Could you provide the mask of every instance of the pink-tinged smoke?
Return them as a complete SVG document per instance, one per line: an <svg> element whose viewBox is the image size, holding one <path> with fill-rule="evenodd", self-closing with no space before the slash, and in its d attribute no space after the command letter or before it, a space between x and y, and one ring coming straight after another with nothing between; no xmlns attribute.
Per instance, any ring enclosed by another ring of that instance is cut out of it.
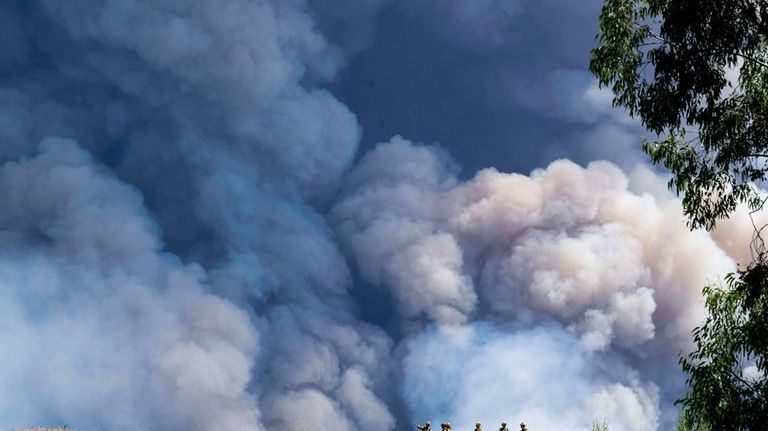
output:
<svg viewBox="0 0 768 431"><path fill-rule="evenodd" d="M420 390L441 393L437 399L460 397L455 408L438 410L469 426L473 410L486 411L497 420L501 412L520 413L541 429L581 429L602 415L619 430L656 429L663 408L670 408L671 400L661 407L657 386L669 385L663 378L676 370L675 355L690 348L690 332L703 318L701 288L708 283L717 283L747 251L752 227L738 221L724 223L719 232L688 231L682 216L680 202L664 189L664 180L642 166L628 175L609 162L593 162L584 168L563 159L527 176L484 169L467 181L461 181L451 160L439 148L415 145L398 137L367 154L350 174L331 216L343 243L367 279L392 291L408 332L404 371L416 412L430 405ZM567 401L552 402L551 395L568 388L583 392ZM515 373L527 374L533 380L521 387ZM426 382L441 382L447 389L418 383L424 374ZM472 382L478 372L487 376L479 386ZM571 413L561 420L555 419L563 408ZM558 361L572 361L575 368L562 367ZM462 384L443 383L453 377ZM441 367L453 370L441 376ZM428 369L442 377L429 377Z"/></svg>

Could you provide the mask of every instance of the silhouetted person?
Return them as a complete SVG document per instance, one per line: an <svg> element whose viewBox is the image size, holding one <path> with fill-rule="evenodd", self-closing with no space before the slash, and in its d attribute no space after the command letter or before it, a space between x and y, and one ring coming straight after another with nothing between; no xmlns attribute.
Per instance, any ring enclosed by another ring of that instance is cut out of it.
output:
<svg viewBox="0 0 768 431"><path fill-rule="evenodd" d="M421 431L432 431L431 428L431 423L430 421L426 421L425 425L423 426L416 425L416 428L420 430Z"/></svg>
<svg viewBox="0 0 768 431"><path fill-rule="evenodd" d="M501 428L499 428L499 431L509 431L509 428L508 430L506 422L502 422L501 424Z"/></svg>

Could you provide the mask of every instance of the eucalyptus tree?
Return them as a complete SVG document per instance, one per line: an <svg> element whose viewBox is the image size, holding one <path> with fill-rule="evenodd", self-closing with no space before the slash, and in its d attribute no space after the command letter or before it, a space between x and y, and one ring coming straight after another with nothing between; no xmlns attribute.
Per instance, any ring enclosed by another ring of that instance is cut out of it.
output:
<svg viewBox="0 0 768 431"><path fill-rule="evenodd" d="M606 0L600 18L599 46L593 50L590 68L601 84L612 89L615 96L614 103L642 121L647 129L661 138L645 142L644 148L654 162L661 163L673 172L671 186L683 195L685 211L692 226L712 228L718 218L726 217L741 202L757 206L760 202L749 183L766 179L768 150L768 56L766 50L768 31L768 2L749 0Z"/></svg>
<svg viewBox="0 0 768 431"><path fill-rule="evenodd" d="M643 148L654 163L661 164L672 172L669 187L682 196L684 212L691 228L714 228L718 220L727 217L741 204L746 204L754 211L760 211L766 202L754 184L766 180L768 168L768 0L606 0L600 15L598 45L592 52L590 69L601 85L613 90L615 105L640 120L654 137L644 139ZM682 399L681 429L764 430L768 424L768 391L765 384L768 371L768 257L762 237L763 226L756 226L753 244L753 261L736 273L726 277L725 285L704 287L708 317L694 332L695 352L681 358L681 366L688 375L688 392Z"/></svg>

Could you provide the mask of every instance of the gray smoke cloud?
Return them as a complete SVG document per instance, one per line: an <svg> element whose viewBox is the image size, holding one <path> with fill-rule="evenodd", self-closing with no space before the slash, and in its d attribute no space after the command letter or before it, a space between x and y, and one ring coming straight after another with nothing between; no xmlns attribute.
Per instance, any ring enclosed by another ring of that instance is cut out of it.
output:
<svg viewBox="0 0 768 431"><path fill-rule="evenodd" d="M148 218L137 191L108 174L71 141L51 138L42 141L33 157L7 163L0 168L0 224L4 246L0 258L2 329L0 336L5 352L0 360L0 401L5 405L0 420L4 427L62 422L89 429L166 428L216 429L221 428L259 429L259 413L252 395L246 391L257 350L258 334L244 311L208 292L204 271L196 264L187 265L161 251L156 226Z"/></svg>
<svg viewBox="0 0 768 431"><path fill-rule="evenodd" d="M256 0L9 1L0 7L0 329L0 428L62 423L77 429L392 430L428 414L468 426L472 420L525 419L538 428L579 429L604 416L619 430L650 430L665 422L679 377L673 355L687 347L689 330L702 318L699 289L747 257L740 241L752 226L734 221L711 235L684 229L677 200L669 196L657 175L641 167L628 175L605 161L582 167L562 160L528 176L484 170L461 182L457 165L440 147L415 145L400 137L381 145L354 163L361 132L353 113L325 89L354 54L370 44L376 15L387 6L446 25L438 32L467 27L467 45L502 43L523 1L451 2L431 19L416 3ZM350 292L358 274L395 303L394 328L371 324ZM604 101L599 93L576 94L567 103ZM577 121L596 122L611 114L605 110Z"/></svg>
<svg viewBox="0 0 768 431"><path fill-rule="evenodd" d="M395 419L383 399L389 384L391 341L379 330L356 319L348 294L350 272L315 204L321 207L351 162L360 133L353 115L329 93L309 83L332 79L345 59L317 30L309 6L303 2L263 1L118 1L8 3L2 10L13 55L4 56L1 118L6 192L14 194L2 223L11 240L3 285L10 316L2 334L13 339L9 365L3 369L6 405L19 405L4 411L0 427L62 422L81 429L302 429L319 424L340 429L392 429ZM74 180L44 175L70 166ZM30 278L41 292L27 292ZM88 151L102 162L90 161Z"/></svg>
<svg viewBox="0 0 768 431"><path fill-rule="evenodd" d="M464 48L482 51L500 49L516 39L514 20L524 7L525 1L521 0L479 0L468 2L458 0L436 1L399 0L398 6L403 12L424 22L427 28L433 31L443 38Z"/></svg>

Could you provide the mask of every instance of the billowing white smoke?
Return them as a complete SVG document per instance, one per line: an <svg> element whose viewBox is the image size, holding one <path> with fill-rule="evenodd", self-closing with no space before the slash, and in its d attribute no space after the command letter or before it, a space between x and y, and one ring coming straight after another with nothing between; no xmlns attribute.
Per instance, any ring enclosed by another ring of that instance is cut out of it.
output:
<svg viewBox="0 0 768 431"><path fill-rule="evenodd" d="M630 191L629 178L608 162L594 162L586 168L561 160L528 176L483 170L467 183L459 183L443 153L396 138L365 156L351 174L343 199L334 207L334 218L344 240L368 279L392 286L407 318L424 315L440 323L459 323L486 313L502 319L535 324L540 315L558 320L574 329L591 349L603 349L615 342L627 347L653 339L657 331L672 342L681 343L700 318L700 287L734 267L733 262L705 232L689 232L683 223L678 202L665 194L660 196Z"/></svg>
<svg viewBox="0 0 768 431"><path fill-rule="evenodd" d="M186 265L161 251L156 226L149 221L138 193L106 173L70 141L46 139L34 157L0 166L0 228L4 246L0 254L0 339L4 353L0 357L0 397L2 426L28 426L60 422L90 429L220 429L261 429L253 397L246 391L257 349L258 336L244 312L206 291L204 271L196 264Z"/></svg>
<svg viewBox="0 0 768 431"><path fill-rule="evenodd" d="M414 334L405 363L405 378L419 381L430 366L440 365L443 375L423 377L426 382L445 382L450 374L471 381L477 372L497 376L482 385L448 386L440 400L465 394L454 408L444 408L438 412L468 424L475 410L497 416L502 409L510 414L524 414L541 429L575 429L602 415L610 416L618 430L653 429L658 421L658 399L650 388L655 374L674 373L674 354L689 347L690 331L702 318L701 287L736 267L723 248L734 252L703 231L689 232L681 216L679 202L663 189L662 180L642 167L628 177L608 162L595 162L584 168L563 160L527 176L486 169L467 182L460 182L448 157L438 149L415 145L399 137L367 154L350 174L341 198L333 209L333 219L344 243L369 281L391 287L402 317L414 321L408 326ZM581 363L605 363L602 370L564 369L564 387L584 388L584 393L560 404L548 401L562 389L555 378L537 375L541 367L559 369L559 365L544 366L524 353L528 341L535 357L551 356L554 361L569 359ZM631 370L640 359L663 359L637 378L618 380L616 364ZM553 340L574 337L579 343L526 337L526 331L552 324L567 330ZM509 399L503 394L519 383L514 376L504 379L507 368L529 376L538 384ZM476 321L497 324L496 336L456 341L479 330ZM731 242L747 246L750 229L726 223ZM432 325L465 325L463 329L432 331L441 342L419 331ZM550 422L564 409L575 413L561 422ZM619 394L632 394L629 407L616 404L624 402ZM450 343L469 343L457 351L451 350ZM430 407L417 396L416 407ZM420 384L414 383L405 389L419 391ZM438 346L442 341L449 345L443 353ZM441 392L440 387L431 387L428 393ZM516 401L495 403L491 399ZM466 359L477 353L477 361Z"/></svg>
<svg viewBox="0 0 768 431"><path fill-rule="evenodd" d="M658 390L655 384L640 381L636 373L630 371L620 382L610 380L600 368L608 365L583 348L572 335L552 325L545 325L534 329L503 332L481 323L466 327L446 327L428 330L407 342L409 354L404 361L405 375L404 394L415 410L428 417L449 418L455 429L471 429L474 422L481 419L488 429L504 421L514 426L522 419L533 429L552 430L586 430L597 419L611 423L612 429L639 431L655 429L658 424Z"/></svg>

